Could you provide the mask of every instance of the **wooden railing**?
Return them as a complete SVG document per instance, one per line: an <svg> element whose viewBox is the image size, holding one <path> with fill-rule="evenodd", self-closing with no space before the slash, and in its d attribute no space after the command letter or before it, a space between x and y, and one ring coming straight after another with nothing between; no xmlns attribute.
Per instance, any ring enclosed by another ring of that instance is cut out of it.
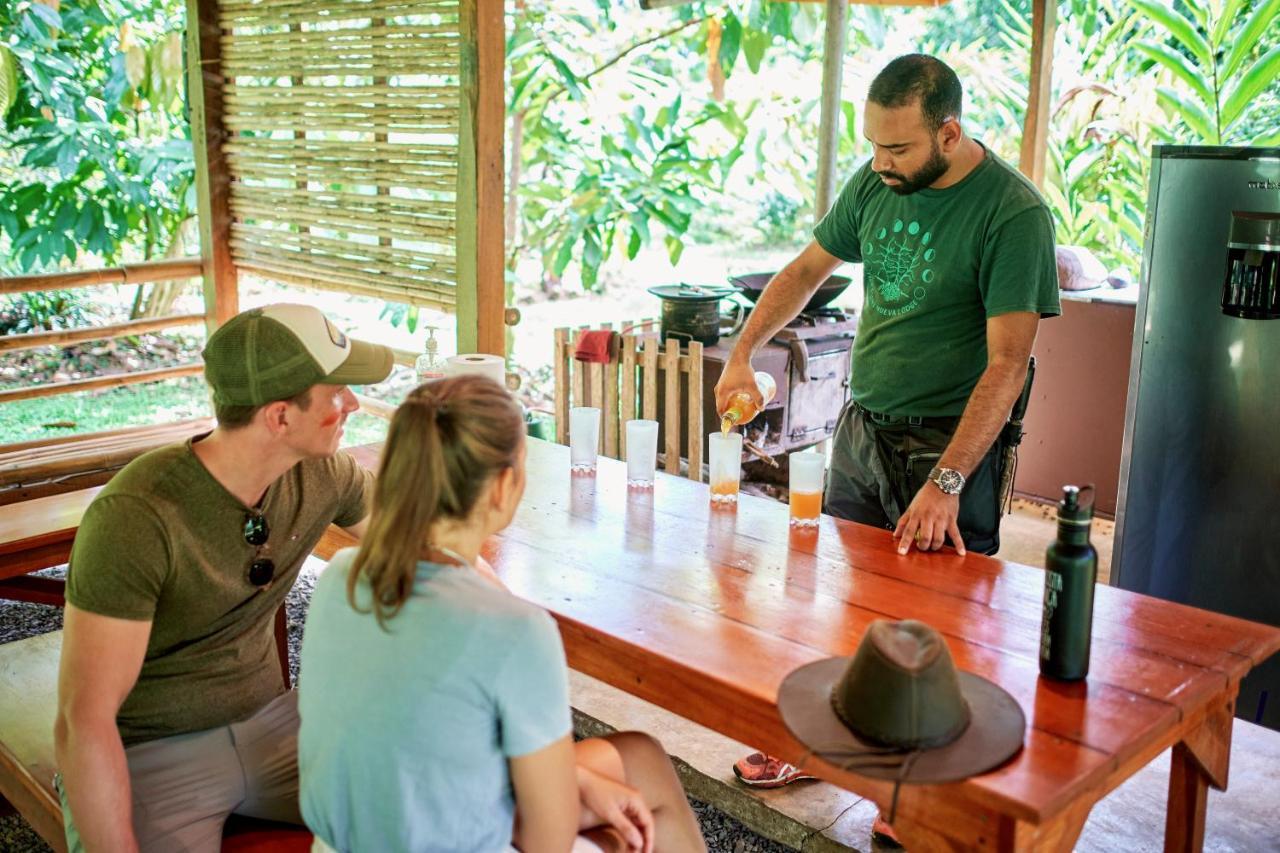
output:
<svg viewBox="0 0 1280 853"><path fill-rule="evenodd" d="M0 277L0 295L83 288L106 285L133 284L199 277L204 271L199 257L138 263L103 269L22 276ZM47 346L59 346L85 342L115 339L172 328L206 323L208 313L174 314L99 326L12 335L0 337L0 353ZM204 369L199 361L193 361L180 365L0 390L0 403L169 379L198 374Z"/></svg>

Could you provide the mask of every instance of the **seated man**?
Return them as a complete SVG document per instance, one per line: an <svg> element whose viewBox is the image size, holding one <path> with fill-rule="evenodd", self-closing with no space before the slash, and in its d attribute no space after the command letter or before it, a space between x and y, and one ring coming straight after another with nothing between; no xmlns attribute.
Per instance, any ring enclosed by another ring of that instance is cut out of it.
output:
<svg viewBox="0 0 1280 853"><path fill-rule="evenodd" d="M203 354L218 426L209 434L145 454L117 474L87 509L70 557L55 736L64 819L70 851L218 851L225 818L232 813L299 824L296 695L283 685L272 620L306 559L331 522L359 537L367 517L372 475L338 448L346 418L359 407L348 386L380 382L391 372L390 349L346 338L319 310L303 305L275 305L238 314L210 337Z"/></svg>

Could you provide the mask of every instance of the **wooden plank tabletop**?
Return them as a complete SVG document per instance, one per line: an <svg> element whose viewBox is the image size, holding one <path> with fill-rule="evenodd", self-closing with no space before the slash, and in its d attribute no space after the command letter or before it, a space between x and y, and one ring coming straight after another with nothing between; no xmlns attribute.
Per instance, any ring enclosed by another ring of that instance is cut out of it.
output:
<svg viewBox="0 0 1280 853"><path fill-rule="evenodd" d="M794 667L831 654L850 654L873 619L922 619L942 632L959 667L992 679L1017 698L1028 718L1024 751L997 771L953 785L905 787L901 807L912 812L910 800L928 801L932 821L982 821L965 804L983 805L1032 824L1042 822L1089 797L1121 767L1140 767L1172 743L1169 734L1231 695L1247 670L1280 648L1280 630L1100 585L1097 590L1090 676L1085 682L1066 684L1039 678L1038 657L1043 571L972 554L963 558L949 552L898 556L890 533L824 516L817 531L792 530L784 504L744 495L735 511L712 510L705 485L662 474L652 492L627 491L624 463L601 458L596 477L570 477L567 447L529 440L528 489L513 524L490 543L484 554L514 592L549 609L560 624L571 666L725 734L796 761L804 759L804 750L786 734L776 710L777 686ZM885 794L885 784L837 772L836 781L869 796ZM363 448L356 455L373 468L377 449ZM939 803L955 803L952 815Z"/></svg>
<svg viewBox="0 0 1280 853"><path fill-rule="evenodd" d="M1093 802L1172 744L1177 746L1170 792L1169 849L1196 849L1203 826L1203 780L1187 782L1187 771L1206 764L1210 784L1225 784L1231 705L1241 677L1280 648L1280 629L1103 586L1097 586L1090 677L1068 685L1038 677L1038 647L1043 571L972 554L963 558L947 552L899 556L888 532L823 516L816 530L791 529L785 504L744 494L734 510L712 509L706 485L660 473L653 492L627 490L624 463L601 457L595 477L571 477L566 447L529 439L527 491L512 526L486 544L485 555L514 592L548 609L560 625L571 666L718 731L798 763L810 758L783 727L776 708L777 685L795 667L832 654L850 654L874 619L921 619L942 632L959 667L994 680L1017 698L1029 720L1023 752L998 770L957 784L904 787L898 813L919 829L946 827L938 846L961 837L978 848L1068 847ZM68 549L84 510L99 490L95 488L0 508L0 580L20 571L26 558L43 560L48 549ZM889 785L809 760L819 776L885 803ZM1006 819L1055 828L1047 835L1024 838ZM350 449L360 463L377 470L377 445Z"/></svg>
<svg viewBox="0 0 1280 853"><path fill-rule="evenodd" d="M0 506L0 580L17 577L31 571L65 562L84 512L102 487L98 486Z"/></svg>

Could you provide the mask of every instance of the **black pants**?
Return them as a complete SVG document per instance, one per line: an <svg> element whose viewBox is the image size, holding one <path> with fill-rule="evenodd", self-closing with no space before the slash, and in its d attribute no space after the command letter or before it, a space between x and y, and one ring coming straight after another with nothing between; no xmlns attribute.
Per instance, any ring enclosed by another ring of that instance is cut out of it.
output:
<svg viewBox="0 0 1280 853"><path fill-rule="evenodd" d="M834 516L892 530L947 447L958 423L959 417L914 418L877 415L852 402L846 405L837 424L824 501L824 511ZM1000 487L1004 454L998 440L969 475L960 497L958 528L968 550L991 555L999 549Z"/></svg>

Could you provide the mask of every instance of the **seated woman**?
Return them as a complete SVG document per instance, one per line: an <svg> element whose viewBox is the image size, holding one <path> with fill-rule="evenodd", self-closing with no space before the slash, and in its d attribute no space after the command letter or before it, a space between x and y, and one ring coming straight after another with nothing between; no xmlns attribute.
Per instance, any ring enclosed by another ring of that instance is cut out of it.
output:
<svg viewBox="0 0 1280 853"><path fill-rule="evenodd" d="M509 525L526 484L524 426L519 408L507 392L485 377L463 376L433 382L414 391L392 418L376 483L372 519L359 548L339 552L318 581L310 607L301 658L299 760L302 812L320 850L393 851L565 851L589 841L607 850L705 850L699 828L667 756L653 738L633 732L573 743L564 652L556 626L545 611L508 593L479 557L482 541Z"/></svg>

